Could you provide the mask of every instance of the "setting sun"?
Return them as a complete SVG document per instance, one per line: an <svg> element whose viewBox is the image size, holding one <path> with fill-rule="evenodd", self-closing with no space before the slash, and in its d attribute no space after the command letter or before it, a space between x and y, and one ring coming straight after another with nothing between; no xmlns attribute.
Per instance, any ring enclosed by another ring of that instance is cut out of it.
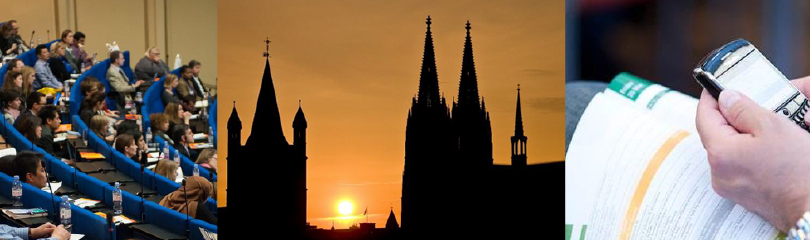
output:
<svg viewBox="0 0 810 240"><path fill-rule="evenodd" d="M338 212L343 215L348 215L352 213L353 211L353 206L351 202L345 200L341 202L340 202L338 206Z"/></svg>

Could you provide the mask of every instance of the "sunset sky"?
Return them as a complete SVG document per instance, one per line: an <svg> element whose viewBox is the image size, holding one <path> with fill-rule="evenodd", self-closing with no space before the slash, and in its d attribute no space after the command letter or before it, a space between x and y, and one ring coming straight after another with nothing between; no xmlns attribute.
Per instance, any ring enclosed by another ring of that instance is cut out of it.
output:
<svg viewBox="0 0 810 240"><path fill-rule="evenodd" d="M347 228L353 223L364 222L363 210L368 206L369 220L382 228L392 207L399 223L406 120L412 97L417 94L425 34L425 18L431 16L440 90L448 101L457 96L465 31L465 21L470 20L474 55L480 93L485 99L492 123L493 157L496 164L510 164L510 138L514 133L516 86L520 83L529 164L564 160L564 1L530 1L297 1L293 2L269 1L218 1L218 95L220 180L224 175L227 153L226 124L234 99L243 124L242 145L248 139L264 65L265 37L270 38L270 62L285 136L292 143L292 121L301 99L308 124L307 135L308 158L307 167L307 217L311 224L328 229L335 218L335 228ZM353 204L353 213L345 217L338 212L338 206L343 200ZM435 217L452 219L439 212ZM226 204L221 193L219 204ZM225 179L218 184L224 189Z"/></svg>

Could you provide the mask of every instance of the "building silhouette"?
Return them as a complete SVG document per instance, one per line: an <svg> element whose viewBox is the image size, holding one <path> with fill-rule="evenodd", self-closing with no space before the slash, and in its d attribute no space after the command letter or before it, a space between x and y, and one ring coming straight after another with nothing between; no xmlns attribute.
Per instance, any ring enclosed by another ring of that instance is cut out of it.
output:
<svg viewBox="0 0 810 240"><path fill-rule="evenodd" d="M307 227L306 214L307 191L306 186L306 133L307 123L300 104L292 124L293 130L293 144L289 144L284 136L268 58L266 61L250 135L245 145L241 145L241 123L235 105L227 123L228 133L228 179L226 190L227 207L219 209L219 232L227 236L235 236L249 229L265 229L281 236L302 236Z"/></svg>
<svg viewBox="0 0 810 240"><path fill-rule="evenodd" d="M512 165L497 165L492 162L492 135L490 119L483 96L479 98L478 83L474 62L471 33L471 24L467 21L459 87L458 100L452 103L452 109L448 108L445 99L439 90L431 28L432 21L428 15L423 58L418 93L413 99L407 120L402 197L401 227L408 238L433 237L466 237L497 236L503 238L539 235L536 230L541 219L555 219L543 215L542 194L551 189L545 185L547 175L554 172L557 177L564 170L564 163L527 165L526 144L527 138L523 131L519 87L516 107L515 132L512 141Z"/></svg>

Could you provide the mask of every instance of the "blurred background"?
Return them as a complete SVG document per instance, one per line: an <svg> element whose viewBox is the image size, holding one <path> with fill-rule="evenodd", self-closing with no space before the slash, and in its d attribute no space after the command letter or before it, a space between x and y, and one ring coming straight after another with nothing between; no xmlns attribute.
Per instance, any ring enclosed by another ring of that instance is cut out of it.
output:
<svg viewBox="0 0 810 240"><path fill-rule="evenodd" d="M691 71L702 58L711 51L736 38L744 38L751 42L789 79L808 75L810 68L810 35L810 16L810 4L806 1L772 0L739 0L735 1L705 0L566 0L566 82L576 80L591 80L609 82L616 74L625 71L690 95L699 96L701 88L691 76Z"/></svg>

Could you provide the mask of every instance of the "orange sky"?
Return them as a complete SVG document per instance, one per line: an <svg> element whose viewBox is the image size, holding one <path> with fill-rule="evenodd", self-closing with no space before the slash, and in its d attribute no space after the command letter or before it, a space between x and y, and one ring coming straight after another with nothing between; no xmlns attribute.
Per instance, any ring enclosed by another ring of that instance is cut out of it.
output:
<svg viewBox="0 0 810 240"><path fill-rule="evenodd" d="M399 222L406 119L412 98L417 92L425 35L425 19L428 14L433 18L432 29L441 91L449 101L457 96L466 21L470 19L473 45L480 94L484 97L491 116L494 160L496 164L510 164L510 137L514 132L516 85L521 84L524 129L528 139L528 160L530 164L564 160L564 1L395 1L309 1L305 2L257 1L218 1L218 43L219 145L226 146L226 122L235 100L243 124L242 143L248 138L264 63L265 37L270 37L270 61L285 136L292 142L292 122L300 98L308 123L307 220L321 228L331 228L331 219L338 216L337 205L343 198L355 204L354 214L359 216L368 205L369 220L383 227L391 206ZM365 221L365 217L352 220L335 220L335 228L348 228L352 223ZM219 150L221 179L228 150L222 146ZM227 181L219 181L221 189Z"/></svg>

